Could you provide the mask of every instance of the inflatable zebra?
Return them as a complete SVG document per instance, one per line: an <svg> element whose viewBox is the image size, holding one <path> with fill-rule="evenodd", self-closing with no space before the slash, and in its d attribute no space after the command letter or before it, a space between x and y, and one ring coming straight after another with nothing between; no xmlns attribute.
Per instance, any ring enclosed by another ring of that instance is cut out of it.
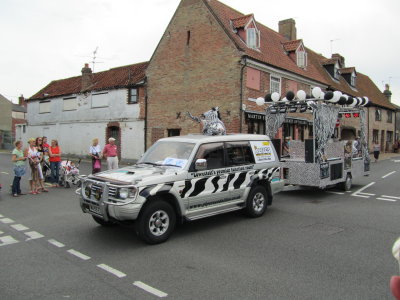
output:
<svg viewBox="0 0 400 300"><path fill-rule="evenodd" d="M223 123L220 119L219 107L213 107L212 109L204 113L198 117L193 116L190 112L187 112L188 116L193 120L199 123L202 123L203 127L202 134L211 136L218 135L226 135L226 129Z"/></svg>

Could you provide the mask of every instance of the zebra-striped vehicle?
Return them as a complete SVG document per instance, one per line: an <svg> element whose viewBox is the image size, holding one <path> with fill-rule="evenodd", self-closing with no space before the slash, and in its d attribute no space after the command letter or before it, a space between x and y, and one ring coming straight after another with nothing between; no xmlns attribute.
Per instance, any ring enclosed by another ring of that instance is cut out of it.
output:
<svg viewBox="0 0 400 300"><path fill-rule="evenodd" d="M251 217L259 217L263 215L268 205L272 204L272 195L284 185L279 179L279 160L270 138L264 135L236 134L219 136L189 135L160 139L143 155L136 165L114 170L107 171L81 178L82 186L77 191L83 212L91 214L94 220L101 225L106 226L134 221L137 233L141 239L150 244L165 242L171 234L177 221L194 220L236 210L242 209Z"/></svg>

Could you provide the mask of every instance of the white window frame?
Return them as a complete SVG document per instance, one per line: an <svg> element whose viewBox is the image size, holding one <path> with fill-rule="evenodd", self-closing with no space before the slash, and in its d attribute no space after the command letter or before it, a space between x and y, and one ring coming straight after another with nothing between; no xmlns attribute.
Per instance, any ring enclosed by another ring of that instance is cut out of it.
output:
<svg viewBox="0 0 400 300"><path fill-rule="evenodd" d="M272 75L270 75L270 93L277 92L281 95L281 77L276 76Z"/></svg>
<svg viewBox="0 0 400 300"><path fill-rule="evenodd" d="M296 54L297 62L297 66L301 68L305 68L307 65L307 55L306 51L302 50L298 50Z"/></svg>
<svg viewBox="0 0 400 300"><path fill-rule="evenodd" d="M255 49L259 48L259 41L260 35L258 30L256 29L258 28L247 28L246 31L246 39L247 39L246 43L249 48L251 48Z"/></svg>
<svg viewBox="0 0 400 300"><path fill-rule="evenodd" d="M334 73L333 75L334 79L339 80L339 75L340 77L339 71L339 67L337 61L334 65Z"/></svg>
<svg viewBox="0 0 400 300"><path fill-rule="evenodd" d="M356 84L356 75L354 73L354 71L351 75L350 80L351 87L352 85L354 87Z"/></svg>

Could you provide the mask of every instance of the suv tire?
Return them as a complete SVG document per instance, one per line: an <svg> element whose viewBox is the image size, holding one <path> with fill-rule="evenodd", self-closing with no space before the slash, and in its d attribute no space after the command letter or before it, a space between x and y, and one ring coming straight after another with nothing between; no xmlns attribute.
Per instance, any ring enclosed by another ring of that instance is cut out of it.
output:
<svg viewBox="0 0 400 300"><path fill-rule="evenodd" d="M115 223L110 221L106 221L103 219L99 217L92 215L93 220L100 225L105 227L109 227L115 225Z"/></svg>
<svg viewBox="0 0 400 300"><path fill-rule="evenodd" d="M266 189L263 187L259 185L252 188L247 198L246 203L245 212L247 216L254 218L262 216L267 208L268 198Z"/></svg>
<svg viewBox="0 0 400 300"><path fill-rule="evenodd" d="M176 220L176 214L174 210L170 204L164 201L160 200L151 201L143 207L142 211L136 221L136 231L140 239L144 241L149 244L156 244L164 242L169 238L173 231L175 226Z"/></svg>

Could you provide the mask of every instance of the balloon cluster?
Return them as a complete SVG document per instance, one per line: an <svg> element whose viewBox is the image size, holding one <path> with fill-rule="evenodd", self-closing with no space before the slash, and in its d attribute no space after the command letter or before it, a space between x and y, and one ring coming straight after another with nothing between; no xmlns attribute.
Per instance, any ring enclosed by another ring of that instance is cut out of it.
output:
<svg viewBox="0 0 400 300"><path fill-rule="evenodd" d="M307 101L323 101L334 104L343 105L350 107L363 106L368 107L371 103L367 97L353 97L343 94L339 91L331 91L323 92L320 87L316 87L312 89L312 96L307 95L304 90L300 90L295 94L291 91L287 92L285 97L281 99L280 93L275 92L271 94L267 94L264 98L260 97L256 99L257 105L261 106L266 103L279 104L301 104Z"/></svg>

